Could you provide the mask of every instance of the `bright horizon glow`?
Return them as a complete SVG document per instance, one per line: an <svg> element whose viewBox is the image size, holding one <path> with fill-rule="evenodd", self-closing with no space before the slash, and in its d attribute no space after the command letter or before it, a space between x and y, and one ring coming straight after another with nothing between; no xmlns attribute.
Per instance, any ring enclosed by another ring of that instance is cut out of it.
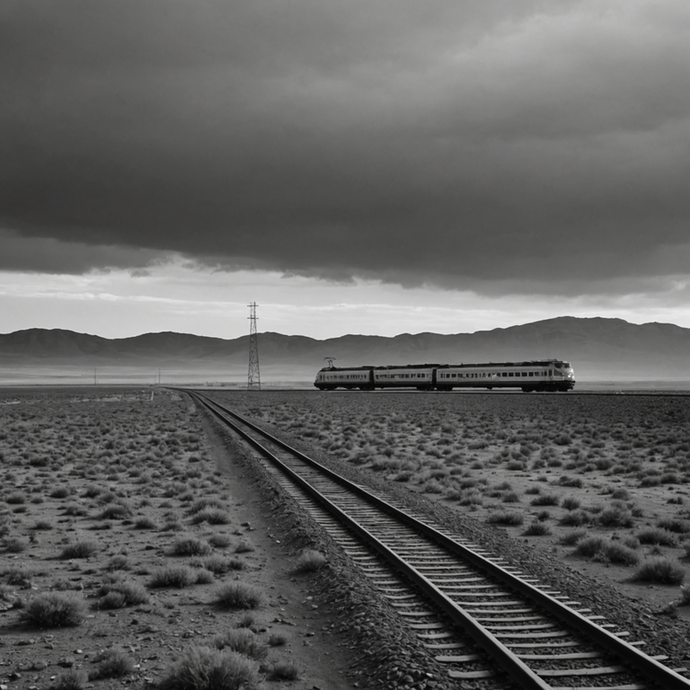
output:
<svg viewBox="0 0 690 690"><path fill-rule="evenodd" d="M442 334L468 333L510 327L561 316L621 318L632 323L664 322L690 329L690 314L683 304L675 305L667 293L589 298L582 296L567 298L540 296L486 297L467 291L449 291L425 287L409 289L373 281L357 281L342 284L294 276L284 277L275 272L239 271L235 273L203 270L174 261L135 273L121 269L75 276L4 272L0 284L0 308L3 334L31 328L64 329L112 339L130 337L145 333L169 331L229 339L249 334L249 302L257 302L258 331L307 336L320 340L352 334L392 337L404 333L432 332Z"/></svg>

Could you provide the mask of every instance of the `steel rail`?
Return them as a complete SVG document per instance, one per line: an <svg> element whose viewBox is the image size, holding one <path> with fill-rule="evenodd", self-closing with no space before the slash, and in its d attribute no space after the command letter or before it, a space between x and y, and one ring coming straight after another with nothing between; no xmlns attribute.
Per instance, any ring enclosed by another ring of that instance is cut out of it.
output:
<svg viewBox="0 0 690 690"><path fill-rule="evenodd" d="M543 591L422 521L417 519L321 464L262 429L247 419L199 393L187 391L223 422L230 425L248 443L301 487L330 513L346 524L397 569L412 581L456 623L462 627L501 667L526 688L550 690L554 687L541 678L483 626L466 613L421 573L390 549L364 527L331 502L306 480L290 468L260 443L224 415L229 415L298 459L359 496L409 527L413 528L449 551L474 565L502 584L518 592L589 639L625 661L628 665L665 690L690 690L690 681Z"/></svg>

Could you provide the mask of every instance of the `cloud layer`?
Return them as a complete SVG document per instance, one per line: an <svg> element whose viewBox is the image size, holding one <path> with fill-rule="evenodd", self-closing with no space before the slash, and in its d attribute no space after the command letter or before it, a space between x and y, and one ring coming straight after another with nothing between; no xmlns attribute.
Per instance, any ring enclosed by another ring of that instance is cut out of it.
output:
<svg viewBox="0 0 690 690"><path fill-rule="evenodd" d="M685 86L690 55L690 7L684 0L538 1L374 0L251 0L123 0L95 5L87 0L12 0L0 12L0 77L5 85L0 107L0 220L13 244L1 267L52 271L140 265L158 253L178 252L204 264L228 269L253 268L331 279L376 278L409 286L428 284L495 294L502 292L582 293L664 288L689 266L690 91ZM47 242L70 243L72 258L51 250ZM20 238L44 249L19 251Z"/></svg>

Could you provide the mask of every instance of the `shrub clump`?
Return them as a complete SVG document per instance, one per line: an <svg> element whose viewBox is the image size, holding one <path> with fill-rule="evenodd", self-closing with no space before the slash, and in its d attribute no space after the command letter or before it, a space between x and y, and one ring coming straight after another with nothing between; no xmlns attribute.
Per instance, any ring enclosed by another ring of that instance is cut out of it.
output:
<svg viewBox="0 0 690 690"><path fill-rule="evenodd" d="M71 668L65 671L58 676L53 686L52 686L54 690L83 690L87 684L88 676L85 671L77 669Z"/></svg>
<svg viewBox="0 0 690 690"><path fill-rule="evenodd" d="M326 562L326 557L321 552L311 549L303 551L298 559L293 570L296 573L302 573L313 572L324 566Z"/></svg>
<svg viewBox="0 0 690 690"><path fill-rule="evenodd" d="M219 555L213 554L203 558L190 560L190 565L202 568L214 574L219 575L224 574L232 570L244 570L245 564L241 559L235 558L230 558Z"/></svg>
<svg viewBox="0 0 690 690"><path fill-rule="evenodd" d="M78 542L75 542L66 546L60 554L60 558L65 559L88 558L94 554L99 550L99 546L95 542L87 541L82 541Z"/></svg>
<svg viewBox="0 0 690 690"><path fill-rule="evenodd" d="M592 516L584 510L580 509L576 509L570 511L563 515L559 521L560 525L566 526L579 527L591 524L593 520Z"/></svg>
<svg viewBox="0 0 690 690"><path fill-rule="evenodd" d="M574 497L568 496L564 497L561 503L561 507L566 510L571 511L580 508L581 504L580 500Z"/></svg>
<svg viewBox="0 0 690 690"><path fill-rule="evenodd" d="M679 585L685 580L685 570L682 564L675 559L664 557L651 557L646 560L638 569L633 576L633 580L638 581L653 582L663 584Z"/></svg>
<svg viewBox="0 0 690 690"><path fill-rule="evenodd" d="M118 678L132 673L134 669L134 664L132 660L126 653L121 650L115 649L110 649L105 651L96 658L97 666L89 675L90 680L109 678Z"/></svg>
<svg viewBox="0 0 690 690"><path fill-rule="evenodd" d="M620 543L606 539L600 536L585 537L576 543L575 554L594 559L601 562L625 565L636 565L639 561L639 555L632 549Z"/></svg>
<svg viewBox="0 0 690 690"><path fill-rule="evenodd" d="M522 535L529 536L546 536L552 533L551 529L545 522L535 521L528 525Z"/></svg>
<svg viewBox="0 0 690 690"><path fill-rule="evenodd" d="M601 526L612 528L619 527L623 528L632 526L634 522L632 514L628 510L616 506L611 508L604 509L598 516L597 521Z"/></svg>
<svg viewBox="0 0 690 690"><path fill-rule="evenodd" d="M299 670L295 664L284 662L280 662L272 665L267 669L267 678L272 681L277 681L281 680L286 681L293 681L299 678Z"/></svg>
<svg viewBox="0 0 690 690"><path fill-rule="evenodd" d="M677 538L673 533L665 529L655 528L649 528L637 532L635 536L643 544L649 544L661 546L668 546L675 547L677 544Z"/></svg>
<svg viewBox="0 0 690 690"><path fill-rule="evenodd" d="M113 520L129 518L132 514L130 506L124 503L114 503L109 505L98 515L98 519L102 520L109 519L115 519Z"/></svg>
<svg viewBox="0 0 690 690"><path fill-rule="evenodd" d="M41 628L64 627L77 626L81 624L86 614L86 606L84 600L73 593L65 592L50 592L31 599L22 610L21 617L24 622Z"/></svg>
<svg viewBox="0 0 690 690"><path fill-rule="evenodd" d="M263 604L264 598L262 590L251 584L239 581L233 581L220 586L216 593L216 603L223 608L230 609L253 609L257 608Z"/></svg>
<svg viewBox="0 0 690 690"><path fill-rule="evenodd" d="M147 585L152 588L172 587L183 588L191 585L197 583L197 573L192 569L186 566L165 566L154 571Z"/></svg>
<svg viewBox="0 0 690 690"><path fill-rule="evenodd" d="M234 628L226 631L215 636L212 641L214 645L217 649L228 649L239 653L256 660L262 660L266 658L268 651L267 646L260 641L254 632L246 628Z"/></svg>
<svg viewBox="0 0 690 690"><path fill-rule="evenodd" d="M535 506L556 506L559 504L560 500L559 496L556 494L540 494L530 501L530 505Z"/></svg>
<svg viewBox="0 0 690 690"><path fill-rule="evenodd" d="M214 525L223 525L231 523L231 516L224 510L217 508L205 508L193 514L192 521L193 524L198 524L204 522Z"/></svg>
<svg viewBox="0 0 690 690"><path fill-rule="evenodd" d="M657 521L656 526L661 529L678 534L686 534L690 533L690 521L674 518L664 518Z"/></svg>
<svg viewBox="0 0 690 690"><path fill-rule="evenodd" d="M587 530L583 529L577 529L579 530L574 530L562 536L560 540L561 544L569 546L574 546L586 537L587 537Z"/></svg>
<svg viewBox="0 0 690 690"><path fill-rule="evenodd" d="M221 533L215 533L208 538L208 542L214 547L219 548L223 548L227 547L232 543L232 539L229 535Z"/></svg>
<svg viewBox="0 0 690 690"><path fill-rule="evenodd" d="M138 583L126 581L122 580L120 576L110 576L101 587L98 592L101 597L97 604L98 608L105 609L112 609L148 603L149 596L143 586Z"/></svg>
<svg viewBox="0 0 690 690"><path fill-rule="evenodd" d="M259 686L259 677L254 663L246 657L231 650L220 650L203 647L192 647L185 652L180 660L163 679L159 685L160 690L257 690Z"/></svg>
<svg viewBox="0 0 690 690"><path fill-rule="evenodd" d="M212 550L208 543L193 537L180 537L174 541L172 548L173 555L192 556L202 556L207 554Z"/></svg>
<svg viewBox="0 0 690 690"><path fill-rule="evenodd" d="M516 511L498 511L490 514L486 519L487 523L512 526L519 526L523 524L524 520L524 516L520 513Z"/></svg>

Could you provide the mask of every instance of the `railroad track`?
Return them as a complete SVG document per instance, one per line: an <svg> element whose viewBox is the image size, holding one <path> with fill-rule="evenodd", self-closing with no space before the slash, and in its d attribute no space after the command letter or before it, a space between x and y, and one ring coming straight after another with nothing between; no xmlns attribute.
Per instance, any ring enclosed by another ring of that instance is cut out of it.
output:
<svg viewBox="0 0 690 690"><path fill-rule="evenodd" d="M690 690L690 680L683 675L687 669L672 669L664 665L665 656L650 657L638 648L645 642L625 640L630 634L606 622L581 605L545 588L479 547L443 530L344 478L260 429L248 420L199 393L188 391L191 396L243 439L258 453L267 470L274 473L286 491L305 507L372 582L409 625L436 660L447 665L449 677L463 687L463 681L496 679L497 685L509 681L523 688L545 690Z"/></svg>

